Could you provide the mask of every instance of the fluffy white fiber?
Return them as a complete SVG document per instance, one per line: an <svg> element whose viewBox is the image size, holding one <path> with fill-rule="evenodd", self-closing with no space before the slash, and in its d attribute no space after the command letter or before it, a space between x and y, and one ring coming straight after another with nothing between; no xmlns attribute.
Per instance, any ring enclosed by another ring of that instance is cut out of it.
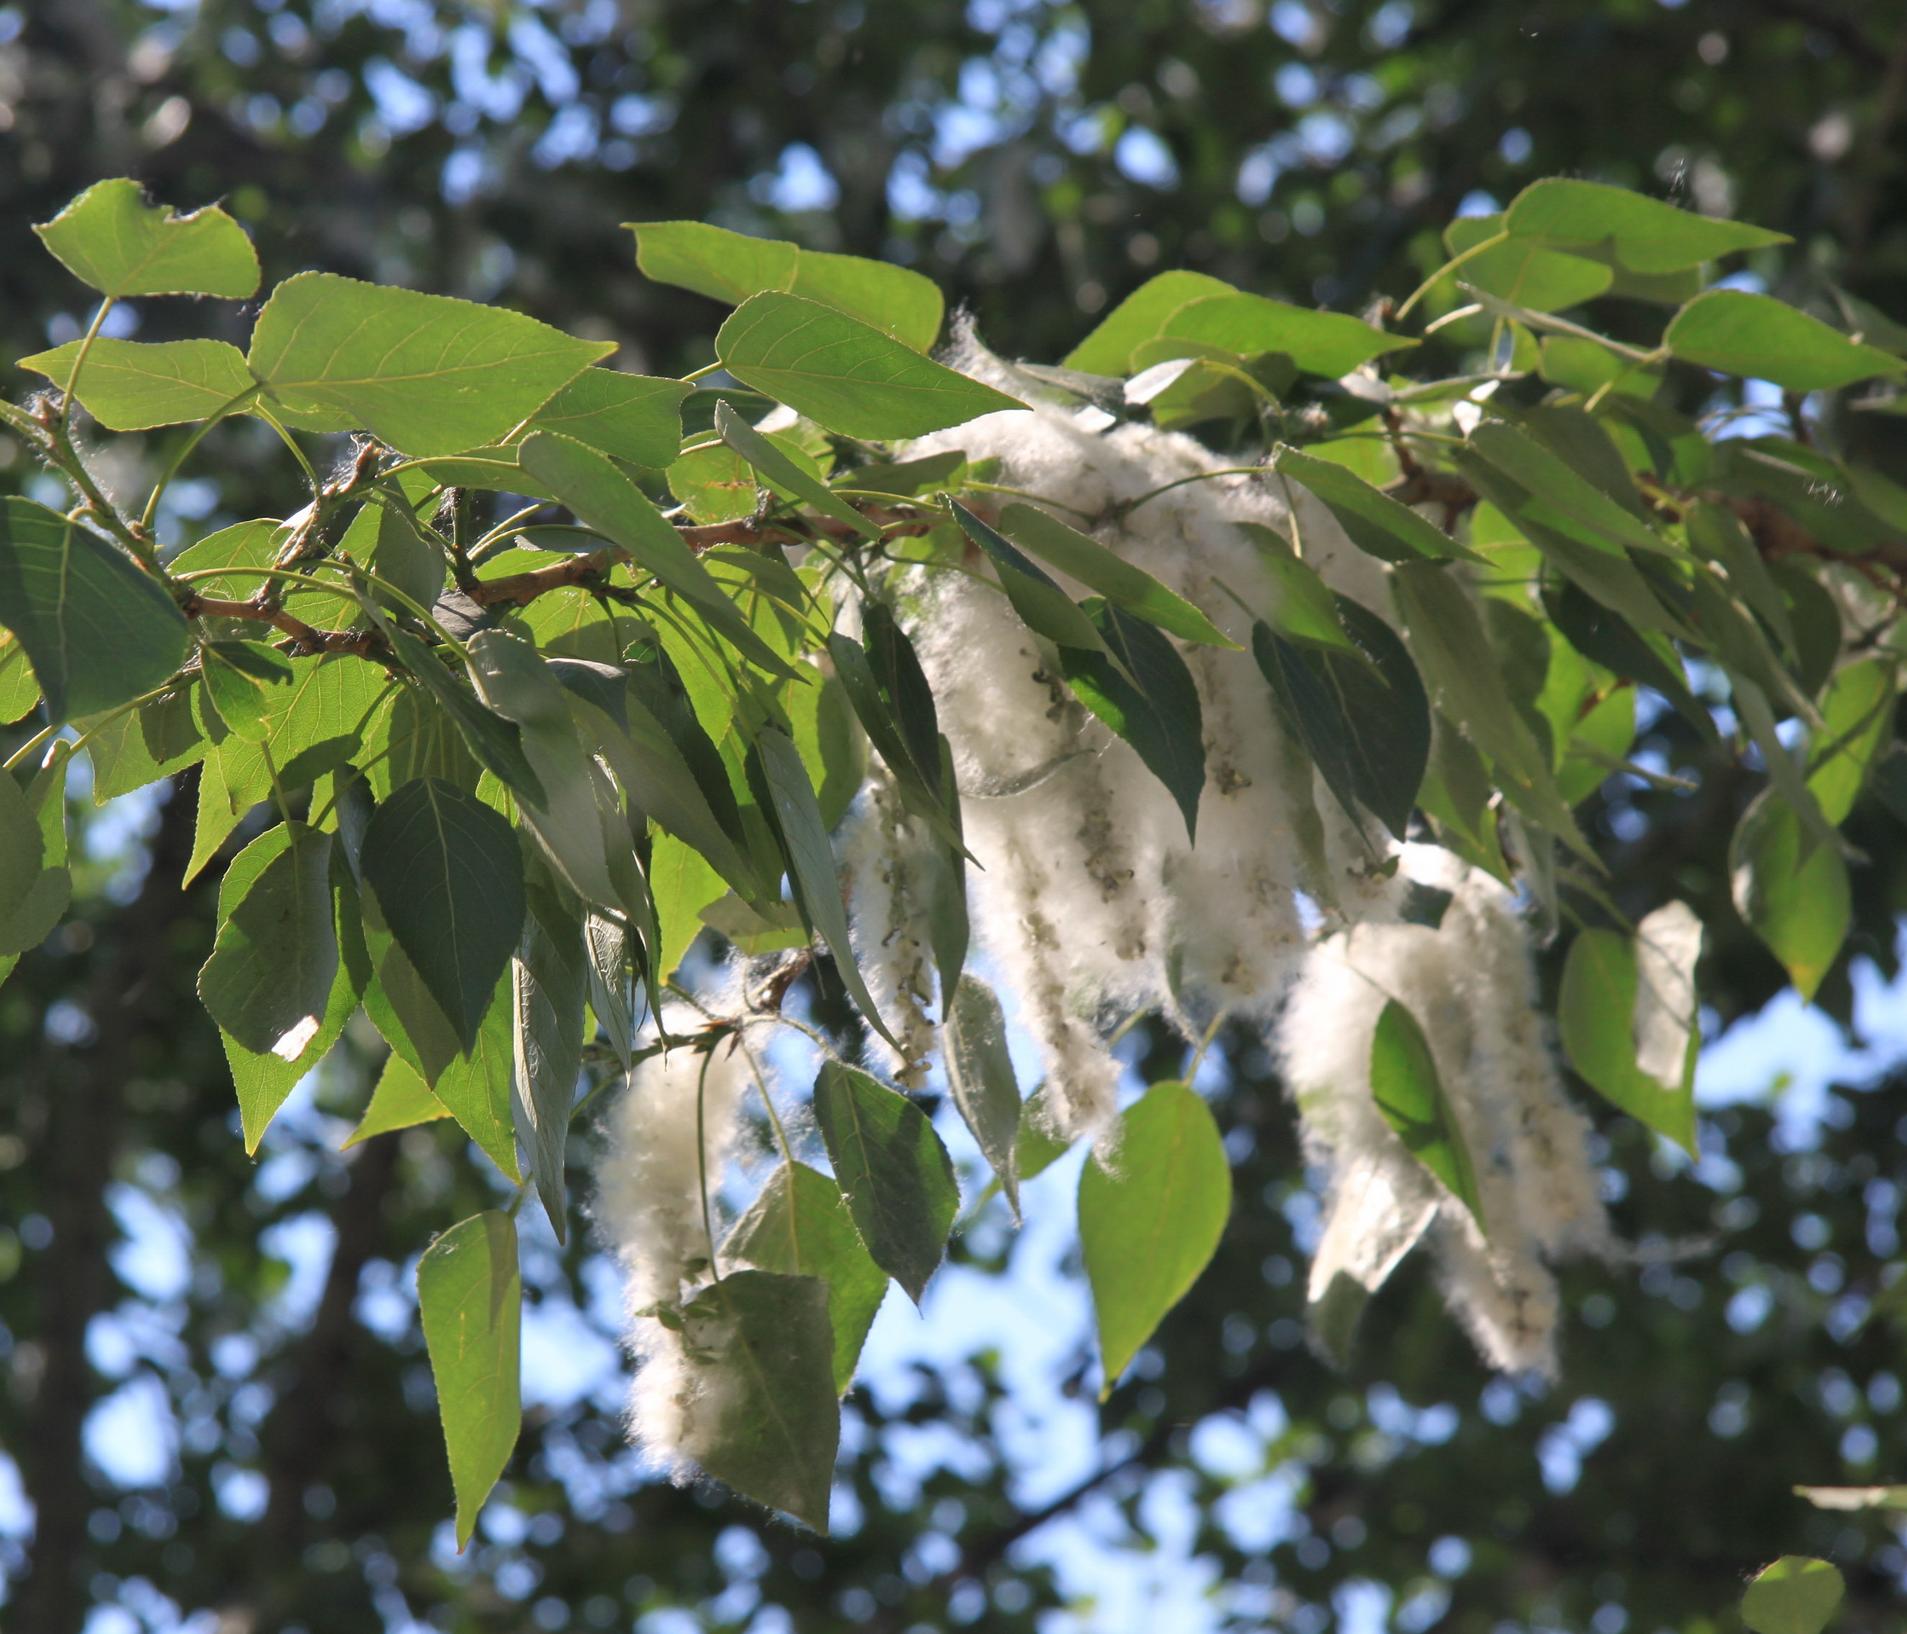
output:
<svg viewBox="0 0 1907 1634"><path fill-rule="evenodd" d="M600 1231L621 1263L625 1281L626 1344L637 1363L628 1409L631 1440L677 1479L689 1479L701 1448L709 1444L721 1414L719 1371L697 1365L696 1356L721 1351L721 1334L690 1331L673 1311L709 1274L709 1244L703 1209L704 1173L710 1197L717 1193L734 1144L740 1099L754 1079L750 1058L731 1034L708 1051L683 1045L640 1062L609 1115L597 1179L596 1212ZM686 1006L671 1006L662 1016L670 1036L691 1037L705 1025L705 1017Z"/></svg>

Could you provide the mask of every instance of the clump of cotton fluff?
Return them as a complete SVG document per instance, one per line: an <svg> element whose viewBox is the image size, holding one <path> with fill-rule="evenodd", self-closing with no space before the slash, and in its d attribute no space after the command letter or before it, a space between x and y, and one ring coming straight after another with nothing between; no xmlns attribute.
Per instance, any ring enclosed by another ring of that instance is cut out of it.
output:
<svg viewBox="0 0 1907 1634"><path fill-rule="evenodd" d="M851 906L851 932L856 961L876 1008L900 1044L899 1050L870 1031L867 1043L875 1062L909 1090L923 1087L935 1034L927 1013L933 1002L934 976L926 918L931 883L925 871L935 865L924 826L907 816L892 778L877 769L863 787L842 836L841 859Z"/></svg>
<svg viewBox="0 0 1907 1634"><path fill-rule="evenodd" d="M704 1176L711 1198L717 1191L734 1143L739 1103L753 1076L749 1057L732 1034L706 1051L685 1043L637 1064L607 1119L606 1141L598 1169L596 1218L623 1271L628 1348L637 1365L629 1396L628 1421L632 1443L678 1480L689 1480L724 1411L718 1373L697 1359L720 1351L720 1334L690 1331L679 1310L709 1272L709 1244L703 1204ZM672 1006L661 1017L668 1036L691 1038L705 1025L702 1015L686 1006Z"/></svg>
<svg viewBox="0 0 1907 1634"><path fill-rule="evenodd" d="M1607 1249L1610 1238L1581 1117L1568 1105L1534 1006L1534 978L1525 934L1507 890L1433 847L1405 847L1402 872L1417 883L1451 893L1438 929L1409 923L1359 925L1319 943L1292 993L1276 1034L1281 1065L1298 1103L1308 1153L1327 1171L1325 1225L1311 1275L1310 1298L1321 1300L1341 1274L1374 1293L1417 1240L1430 1235L1447 1301L1489 1364L1506 1371L1554 1374L1558 1295L1548 1263L1569 1253ZM1475 1171L1484 1227L1413 1158L1377 1109L1370 1078L1370 1054L1378 1018L1391 998L1404 1003L1421 1026Z"/></svg>

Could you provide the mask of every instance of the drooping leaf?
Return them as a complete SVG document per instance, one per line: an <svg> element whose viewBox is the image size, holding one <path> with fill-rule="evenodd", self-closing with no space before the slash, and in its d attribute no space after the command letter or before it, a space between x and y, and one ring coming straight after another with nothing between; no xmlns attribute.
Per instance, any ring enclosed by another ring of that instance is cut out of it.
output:
<svg viewBox="0 0 1907 1634"><path fill-rule="evenodd" d="M815 1276L785 1276L758 1269L732 1272L702 1292L680 1312L683 1344L697 1383L697 1406L686 1418L683 1448L707 1473L755 1501L788 1514L820 1532L827 1529L830 1486L839 1434L839 1413L832 1366L828 1283Z"/></svg>
<svg viewBox="0 0 1907 1634"><path fill-rule="evenodd" d="M888 1276L873 1262L857 1231L839 1186L827 1176L799 1162L779 1166L745 1213L736 1221L722 1247L724 1261L741 1261L767 1271L821 1278L828 1285L828 1311L833 1340L833 1375L837 1395L849 1389L862 1346L888 1287Z"/></svg>
<svg viewBox="0 0 1907 1634"><path fill-rule="evenodd" d="M763 291L791 292L836 309L888 333L918 352L930 348L938 335L944 302L933 281L912 270L862 258L803 249L790 242L751 237L697 221L625 223L637 236L637 267L649 278L688 289L735 305Z"/></svg>
<svg viewBox="0 0 1907 1634"><path fill-rule="evenodd" d="M1195 837L1197 813L1205 781L1204 727L1197 690L1189 670L1168 637L1150 624L1096 597L1080 605L1100 634L1112 659L1073 647L1060 648L1061 667L1067 683L1084 704L1126 742L1171 794L1185 821L1188 837Z"/></svg>
<svg viewBox="0 0 1907 1634"><path fill-rule="evenodd" d="M1487 1229L1472 1156L1419 1022L1406 1005L1392 998L1381 1013L1373 1036L1370 1067L1372 1092L1378 1110L1409 1152L1467 1208L1481 1228Z"/></svg>
<svg viewBox="0 0 1907 1634"><path fill-rule="evenodd" d="M147 203L139 183L124 177L98 182L70 202L52 220L33 228L49 251L78 278L103 294L116 297L189 294L245 299L256 293L260 275L256 253L243 229L223 209L211 205L185 214Z"/></svg>
<svg viewBox="0 0 1907 1634"><path fill-rule="evenodd" d="M1840 1570L1827 1561L1811 1557L1783 1556L1760 1571L1743 1595L1741 1606L1742 1621L1756 1634L1820 1634L1844 1598L1845 1584Z"/></svg>
<svg viewBox="0 0 1907 1634"><path fill-rule="evenodd" d="M835 957L837 969L865 1020L886 1039L898 1047L865 984L855 959L834 856L807 771L792 740L772 726L759 731L751 750L752 763L759 768L763 806L772 812L776 831L805 919L818 931Z"/></svg>
<svg viewBox="0 0 1907 1634"><path fill-rule="evenodd" d="M1881 375L1897 376L1907 372L1907 362L1878 348L1853 341L1812 316L1770 296L1737 290L1710 290L1681 308L1664 333L1664 345L1680 361L1745 378L1765 379L1795 392L1834 390Z"/></svg>
<svg viewBox="0 0 1907 1634"><path fill-rule="evenodd" d="M1470 553L1427 519L1343 466L1280 443L1273 454L1273 469L1310 490L1328 508L1356 546L1385 561L1436 560Z"/></svg>
<svg viewBox="0 0 1907 1634"><path fill-rule="evenodd" d="M1230 1212L1232 1192L1230 1168L1217 1125L1203 1099L1182 1083L1158 1083L1120 1115L1109 1162L1090 1157L1082 1171L1079 1190L1079 1221L1082 1250L1092 1292L1103 1373L1103 1399L1167 1313L1187 1293L1214 1255Z"/></svg>
<svg viewBox="0 0 1907 1634"><path fill-rule="evenodd" d="M321 1031L339 964L339 948L333 923L330 881L331 835L288 822L283 840L223 918L211 954L197 978L199 996L220 1027L247 1049L295 1062Z"/></svg>
<svg viewBox="0 0 1907 1634"><path fill-rule="evenodd" d="M626 1072L632 1063L637 1021L630 976L630 946L628 932L614 921L593 913L585 913L583 926L585 966L589 990L589 1008Z"/></svg>
<svg viewBox="0 0 1907 1634"><path fill-rule="evenodd" d="M530 436L520 448L523 467L539 477L581 521L625 550L638 568L653 575L661 585L696 606L712 625L756 662L776 675L791 675L786 663L756 634L726 594L643 492L605 456L579 443L544 431Z"/></svg>
<svg viewBox="0 0 1907 1634"><path fill-rule="evenodd" d="M952 512L969 539L989 558L1013 610L1031 630L1062 646L1091 651L1105 651L1104 636L1092 619L1046 574L993 527L957 501L948 500Z"/></svg>
<svg viewBox="0 0 1907 1634"><path fill-rule="evenodd" d="M419 1308L437 1396L455 1498L458 1548L462 1549L473 1535L479 1511L515 1449L521 1422L520 1335L522 1297L515 1222L501 1211L487 1210L462 1222L437 1238L421 1258L417 1272Z"/></svg>
<svg viewBox="0 0 1907 1634"><path fill-rule="evenodd" d="M986 984L970 974L960 977L950 1002L946 1003L943 1030L946 1073L957 1107L1003 1189L1017 1219L1019 1212L1018 1183L1014 1162L1021 1120L1022 1098L1007 1046L1005 1022L997 997Z"/></svg>
<svg viewBox="0 0 1907 1634"><path fill-rule="evenodd" d="M42 870L44 847L39 821L19 782L11 774L0 776L0 921L4 921L19 910Z"/></svg>
<svg viewBox="0 0 1907 1634"><path fill-rule="evenodd" d="M1635 945L1615 931L1593 926L1579 933L1568 954L1558 1001L1558 1023L1566 1053L1575 1072L1614 1105L1693 1153L1695 1149L1695 1110L1692 1089L1693 1045L1699 1042L1699 1030L1693 1027L1693 989L1677 993L1678 984L1667 979L1670 962L1650 952L1651 979L1645 996ZM1649 1046L1647 1069L1642 1065L1639 1047L1646 1035Z"/></svg>
<svg viewBox="0 0 1907 1634"><path fill-rule="evenodd" d="M1811 999L1838 955L1852 919L1851 888L1846 864L1836 845L1809 840L1798 812L1768 790L1744 811L1730 844L1729 868L1734 904L1746 922L1778 958L1803 999Z"/></svg>
<svg viewBox="0 0 1907 1634"><path fill-rule="evenodd" d="M457 682L433 651L408 633L393 627L389 632L396 658L456 725L467 748L481 766L509 788L528 791L533 798L542 798L541 782L524 751L520 733L514 723L505 720Z"/></svg>
<svg viewBox="0 0 1907 1634"><path fill-rule="evenodd" d="M69 391L78 365L76 398L103 428L120 433L205 420L248 392L255 384L242 353L227 343L205 339L149 343L96 337L81 357L82 340L21 359L19 366L47 376L61 391Z"/></svg>
<svg viewBox="0 0 1907 1634"><path fill-rule="evenodd" d="M394 1052L386 1057L363 1116L343 1145L345 1149L382 1134L449 1117L449 1111L413 1068Z"/></svg>
<svg viewBox="0 0 1907 1634"><path fill-rule="evenodd" d="M590 366L614 351L614 343L581 340L518 313L461 300L362 282L328 273L303 273L280 283L258 316L247 361L278 413L292 425L315 431L368 430L393 447L415 456L449 455L495 443Z"/></svg>
<svg viewBox="0 0 1907 1634"><path fill-rule="evenodd" d="M858 1070L830 1060L821 1067L814 1090L814 1111L838 1181L867 1252L918 1304L926 1284L941 1260L958 1208L958 1190L952 1162L927 1116L911 1100Z"/></svg>
<svg viewBox="0 0 1907 1634"><path fill-rule="evenodd" d="M672 462L681 441L681 404L692 388L686 382L642 376L600 367L586 369L531 416L532 427L558 433L613 457L640 466L659 468Z"/></svg>
<svg viewBox="0 0 1907 1634"><path fill-rule="evenodd" d="M514 1057L518 1121L529 1153L532 1178L559 1242L566 1241L565 1162L570 1114L581 1069L586 976L582 918L547 881L539 881L527 891L522 937L513 961Z"/></svg>
<svg viewBox="0 0 1907 1634"><path fill-rule="evenodd" d="M789 492L823 514L845 523L864 538L879 540L881 529L829 488L735 412L726 400L719 400L714 411L715 434L764 479ZM754 509L751 495L749 509Z"/></svg>
<svg viewBox="0 0 1907 1634"><path fill-rule="evenodd" d="M188 643L188 623L160 584L127 557L79 525L32 501L12 496L0 503L0 624L11 631L31 661L54 723L107 710L160 686L185 661Z"/></svg>
<svg viewBox="0 0 1907 1634"><path fill-rule="evenodd" d="M1236 647L1203 612L1147 572L1040 508L1016 502L1004 507L999 528L1017 544L1122 609L1185 641L1224 647Z"/></svg>
<svg viewBox="0 0 1907 1634"><path fill-rule="evenodd" d="M438 779L424 778L403 785L378 807L365 834L361 867L394 938L466 1047L473 1044L491 996L516 947L525 917L522 861L514 833L500 816L468 793Z"/></svg>
<svg viewBox="0 0 1907 1634"><path fill-rule="evenodd" d="M963 423L988 413L1026 407L1018 400L934 362L881 331L820 303L795 295L771 292L754 295L739 307L723 325L716 338L716 354L732 375L840 435L882 440L909 438Z"/></svg>
<svg viewBox="0 0 1907 1634"><path fill-rule="evenodd" d="M1889 741L1898 682L1896 668L1888 659L1872 658L1848 666L1836 674L1820 703L1821 724L1809 746L1807 785L1828 825L1838 825L1849 815L1877 755Z"/></svg>
<svg viewBox="0 0 1907 1634"><path fill-rule="evenodd" d="M1788 236L1747 224L1696 214L1621 188L1568 178L1549 178L1533 183L1516 196L1505 213L1503 225L1508 234L1564 249L1608 249L1620 266L1644 275L1670 273L1738 252L1789 242Z"/></svg>

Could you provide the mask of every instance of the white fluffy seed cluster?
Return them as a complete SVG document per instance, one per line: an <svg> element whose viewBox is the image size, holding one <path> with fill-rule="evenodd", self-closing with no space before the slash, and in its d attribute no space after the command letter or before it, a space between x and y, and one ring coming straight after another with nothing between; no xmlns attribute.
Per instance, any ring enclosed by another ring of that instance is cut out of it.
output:
<svg viewBox="0 0 1907 1634"><path fill-rule="evenodd" d="M1297 1091L1309 1151L1326 1173L1326 1225L1313 1276L1314 1298L1342 1271L1373 1291L1420 1238L1431 1236L1450 1300L1489 1362L1506 1370L1552 1369L1558 1296L1548 1262L1610 1242L1583 1119L1568 1105L1537 1011L1528 940L1509 891L1434 847L1396 847L1374 822L1353 823L1288 735L1250 649L1250 619L1274 608L1276 587L1247 523L1276 529L1333 590L1396 622L1383 569L1304 491L1289 513L1256 476L1214 475L1220 463L1192 439L1133 424L1106 430L1102 414L1045 405L984 418L915 444L914 456L950 450L999 462L1000 484L1032 495L1194 604L1243 651L1177 643L1199 692L1207 770L1194 843L1172 798L1129 747L1083 709L988 573L920 572L904 587L914 639L954 755L968 845L982 867L969 873L973 921L1044 1060L1044 1100L1062 1136L1103 1138L1115 1112L1120 1069L1103 1042L1109 1027L1137 1010L1159 1010L1194 1037L1223 1014L1263 1026ZM876 782L867 790L853 841L856 934L871 986L906 1031L908 1070L930 1002L930 961L902 890L919 830L891 820L893 792ZM1383 1122L1370 1091L1370 1053L1375 1022L1388 997L1404 1000L1424 1027L1478 1167L1488 1237ZM1439 930L1399 922L1410 881L1453 893ZM955 360L964 371L1025 395L1027 383L972 346ZM1075 598L1087 590L1053 573Z"/></svg>
<svg viewBox="0 0 1907 1634"><path fill-rule="evenodd" d="M628 1421L631 1441L677 1480L692 1479L703 1450L713 1444L722 1417L721 1374L697 1360L723 1350L721 1333L689 1330L679 1308L711 1276L709 1236L704 1214L704 1184L711 1201L718 1193L734 1148L740 1100L754 1078L750 1059L731 1034L706 1051L682 1045L637 1064L607 1118L595 1202L598 1228L617 1256L624 1278L627 1347L637 1365L629 1396ZM670 1036L691 1037L704 1026L704 1016L685 1006L666 1008L662 1019Z"/></svg>

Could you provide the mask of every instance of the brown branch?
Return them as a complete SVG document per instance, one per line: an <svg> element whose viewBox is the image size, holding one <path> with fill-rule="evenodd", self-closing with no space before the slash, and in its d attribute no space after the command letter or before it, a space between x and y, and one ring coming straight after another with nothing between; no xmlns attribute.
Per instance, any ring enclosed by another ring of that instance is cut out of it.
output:
<svg viewBox="0 0 1907 1634"><path fill-rule="evenodd" d="M343 653L382 658L389 654L388 644L376 629L322 631L278 607L262 601L235 601L192 594L180 601L181 610L188 618L225 618L266 623L290 637L298 653L309 656Z"/></svg>

